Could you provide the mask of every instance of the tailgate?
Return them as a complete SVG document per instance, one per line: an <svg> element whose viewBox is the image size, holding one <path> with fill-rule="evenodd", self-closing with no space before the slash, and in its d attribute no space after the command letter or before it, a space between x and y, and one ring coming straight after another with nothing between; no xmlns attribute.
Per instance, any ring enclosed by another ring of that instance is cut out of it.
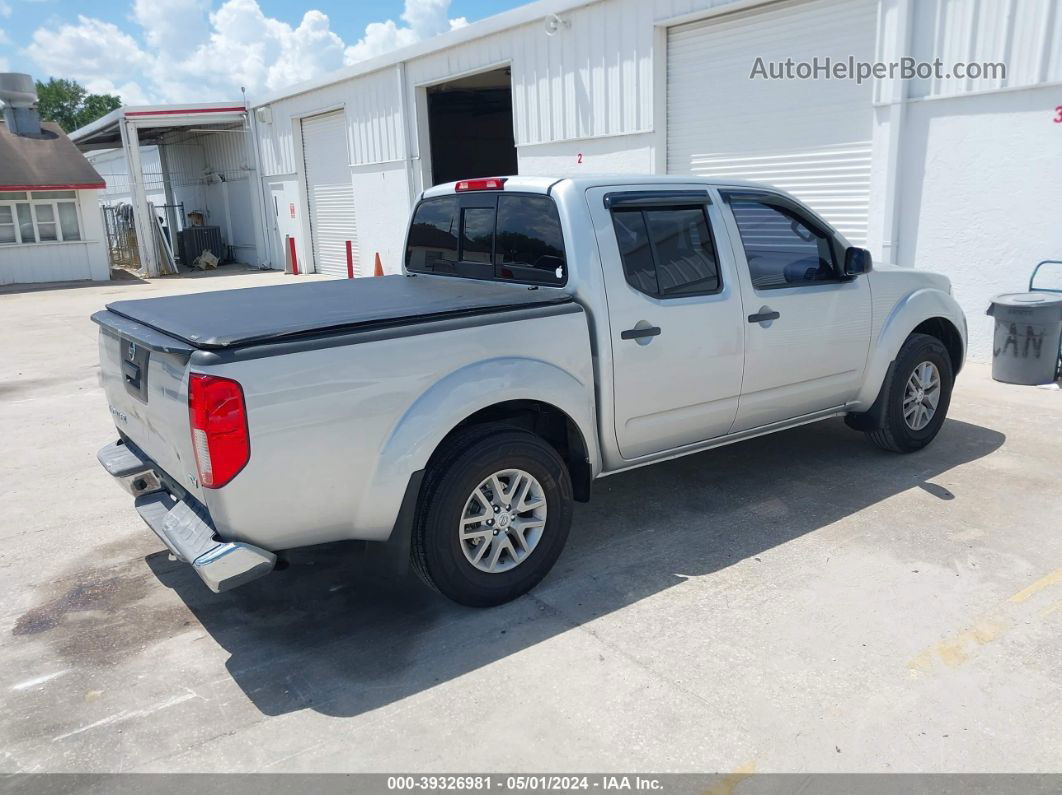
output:
<svg viewBox="0 0 1062 795"><path fill-rule="evenodd" d="M92 319L100 325L99 345L101 381L116 428L137 446L177 483L202 502L203 494L198 482L190 433L187 400L188 361L192 348L161 333L109 312L98 312Z"/></svg>

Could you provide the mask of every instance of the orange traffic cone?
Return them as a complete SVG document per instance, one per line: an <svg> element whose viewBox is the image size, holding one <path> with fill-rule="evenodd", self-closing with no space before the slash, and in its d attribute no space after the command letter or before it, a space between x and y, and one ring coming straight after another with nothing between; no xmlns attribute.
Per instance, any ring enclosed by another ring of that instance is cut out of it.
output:
<svg viewBox="0 0 1062 795"><path fill-rule="evenodd" d="M384 275L382 264L379 252L375 253L374 276L378 277Z"/></svg>

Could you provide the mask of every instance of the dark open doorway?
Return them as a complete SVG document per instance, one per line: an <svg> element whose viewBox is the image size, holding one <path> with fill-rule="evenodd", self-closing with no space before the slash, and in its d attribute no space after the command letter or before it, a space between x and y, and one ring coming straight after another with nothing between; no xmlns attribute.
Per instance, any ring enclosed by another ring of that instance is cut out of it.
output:
<svg viewBox="0 0 1062 795"><path fill-rule="evenodd" d="M427 89L429 131L433 185L466 178L517 174L517 157L514 139L510 69L502 68L453 80Z"/></svg>

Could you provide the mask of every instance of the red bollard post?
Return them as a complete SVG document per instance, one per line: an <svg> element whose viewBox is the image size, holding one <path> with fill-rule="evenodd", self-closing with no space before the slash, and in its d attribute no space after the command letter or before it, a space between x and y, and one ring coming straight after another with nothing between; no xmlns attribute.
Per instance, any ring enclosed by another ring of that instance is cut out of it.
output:
<svg viewBox="0 0 1062 795"><path fill-rule="evenodd" d="M347 270L348 278L354 278L354 266L352 250L352 241L348 240L345 245L346 251Z"/></svg>
<svg viewBox="0 0 1062 795"><path fill-rule="evenodd" d="M300 273L297 260L295 240L294 237L289 237L289 248L292 266L292 275L299 275Z"/></svg>

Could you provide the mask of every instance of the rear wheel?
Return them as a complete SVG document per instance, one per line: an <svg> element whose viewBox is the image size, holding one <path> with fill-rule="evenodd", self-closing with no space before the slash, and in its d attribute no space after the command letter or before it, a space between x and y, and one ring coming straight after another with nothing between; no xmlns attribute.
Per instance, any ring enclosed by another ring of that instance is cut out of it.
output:
<svg viewBox="0 0 1062 795"><path fill-rule="evenodd" d="M904 344L897 356L892 372L883 388L885 400L880 427L867 430L867 436L874 444L883 449L903 453L916 451L928 445L935 437L944 423L949 406L953 382L953 374L950 357L943 343L935 337L923 334L912 334Z"/></svg>
<svg viewBox="0 0 1062 795"><path fill-rule="evenodd" d="M412 566L426 583L454 601L471 606L491 606L509 601L531 590L551 569L565 545L572 515L572 486L566 465L554 448L538 436L522 430L488 426L459 433L441 450L427 472L412 540Z"/></svg>

